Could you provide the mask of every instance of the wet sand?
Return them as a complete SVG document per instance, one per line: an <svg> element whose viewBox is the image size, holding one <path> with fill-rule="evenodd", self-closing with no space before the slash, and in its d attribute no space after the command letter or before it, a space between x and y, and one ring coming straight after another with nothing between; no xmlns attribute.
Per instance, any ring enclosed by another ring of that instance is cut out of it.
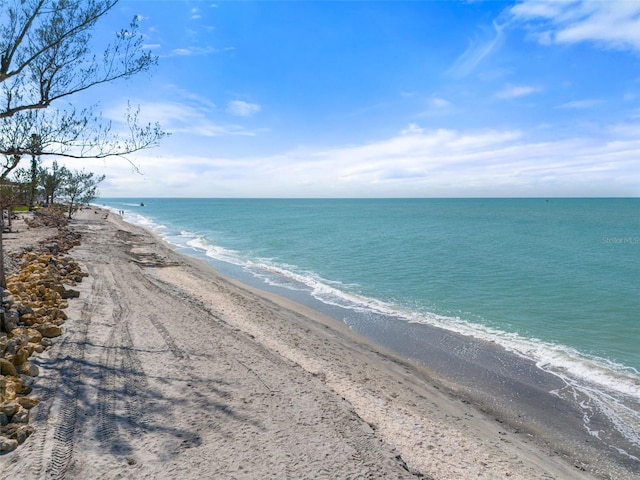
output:
<svg viewBox="0 0 640 480"><path fill-rule="evenodd" d="M276 295L262 292L224 277L203 263L178 254L149 232L121 221L116 215L87 210L73 222L73 229L82 233L82 243L70 253L90 274L78 288L81 298L71 301L64 335L37 360L41 371L33 392L43 400L31 413L36 432L16 451L0 457L0 478L256 478L424 478L447 479L629 478L633 471L596 447L586 446L571 431L569 443L516 406L509 416L501 398L479 393L489 385L526 396L537 394L504 383L513 367L495 368L506 358L503 351L478 349L477 362L451 367L450 345L460 345L460 338L434 337L431 369L393 353L326 315ZM410 342L420 337L407 330L407 338L395 338L394 343L422 351L429 346ZM445 375L438 362L453 371L467 371L461 378ZM549 415L552 422L566 417L562 409Z"/></svg>

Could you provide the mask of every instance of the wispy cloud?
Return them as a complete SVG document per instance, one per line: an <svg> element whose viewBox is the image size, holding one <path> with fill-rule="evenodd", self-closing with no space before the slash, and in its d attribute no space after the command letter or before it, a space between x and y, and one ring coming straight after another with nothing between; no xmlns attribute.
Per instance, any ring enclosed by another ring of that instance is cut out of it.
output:
<svg viewBox="0 0 640 480"><path fill-rule="evenodd" d="M208 104L196 102L191 106L186 102L150 102L141 106L140 119L143 122L159 123L165 131L173 134L194 135L204 137L239 136L255 136L257 131L248 129L243 126L216 120L216 113L211 102ZM105 117L116 122L123 120L118 115L124 110L120 107L105 111Z"/></svg>
<svg viewBox="0 0 640 480"><path fill-rule="evenodd" d="M232 115L237 116L244 117L248 117L252 116L260 111L261 109L260 105L239 100L237 100L228 102L227 106L226 111Z"/></svg>
<svg viewBox="0 0 640 480"><path fill-rule="evenodd" d="M437 108L445 108L450 106L451 102L445 99L438 97L432 97L429 102L430 106Z"/></svg>
<svg viewBox="0 0 640 480"><path fill-rule="evenodd" d="M463 77L468 75L474 71L479 64L502 44L504 36L503 33L503 27L494 21L493 24L493 30L490 37L479 40L470 41L469 46L465 52L457 58L453 64L447 72L455 77Z"/></svg>
<svg viewBox="0 0 640 480"><path fill-rule="evenodd" d="M541 87L532 86L528 85L522 85L516 86L510 85L495 94L496 98L507 99L512 99L527 96L536 93L543 91Z"/></svg>
<svg viewBox="0 0 640 480"><path fill-rule="evenodd" d="M594 107L600 105L604 103L604 101L600 99L582 99L584 100L579 100L567 102L557 106L556 108L567 109L586 109Z"/></svg>
<svg viewBox="0 0 640 480"><path fill-rule="evenodd" d="M584 0L562 1L540 0L524 0L511 8L510 13L513 21L526 24L538 41L544 44L590 42L604 48L621 49L640 51L640 1L590 1Z"/></svg>
<svg viewBox="0 0 640 480"><path fill-rule="evenodd" d="M219 50L214 47L203 47L192 46L186 47L172 49L169 53L161 56L167 57L182 56L196 56L207 55L211 54L218 53Z"/></svg>

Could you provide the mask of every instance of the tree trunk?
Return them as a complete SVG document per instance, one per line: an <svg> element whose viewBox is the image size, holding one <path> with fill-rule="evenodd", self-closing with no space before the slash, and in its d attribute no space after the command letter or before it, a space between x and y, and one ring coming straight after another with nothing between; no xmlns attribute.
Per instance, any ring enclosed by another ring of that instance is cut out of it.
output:
<svg viewBox="0 0 640 480"><path fill-rule="evenodd" d="M3 243L3 234L4 220L3 215L0 221L0 332L6 332L5 319L5 314L3 302L4 298L4 293L6 289L6 281L4 260Z"/></svg>

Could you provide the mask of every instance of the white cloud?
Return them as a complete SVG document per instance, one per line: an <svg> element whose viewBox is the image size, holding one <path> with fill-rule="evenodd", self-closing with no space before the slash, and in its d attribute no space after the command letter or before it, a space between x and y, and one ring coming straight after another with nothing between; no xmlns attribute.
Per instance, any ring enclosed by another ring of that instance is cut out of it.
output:
<svg viewBox="0 0 640 480"><path fill-rule="evenodd" d="M200 47L192 46L190 47L176 48L170 51L169 54L161 55L166 57L181 56L193 56L206 55L219 52L215 47Z"/></svg>
<svg viewBox="0 0 640 480"><path fill-rule="evenodd" d="M494 95L499 98L506 99L511 99L530 95L536 93L540 92L542 89L539 87L530 86L526 85L522 85L518 86L509 86Z"/></svg>
<svg viewBox="0 0 640 480"><path fill-rule="evenodd" d="M227 106L226 111L232 115L236 116L245 117L249 117L259 112L261 109L260 105L246 102L238 100L228 102Z"/></svg>
<svg viewBox="0 0 640 480"><path fill-rule="evenodd" d="M230 157L196 156L187 154L159 156L150 151L134 159L144 173L144 177L132 175L129 167L119 167L112 170L88 166L93 171L106 173L112 182L103 187L104 196L130 195L199 196L251 196L256 197L301 196L558 196L638 195L640 186L640 173L635 165L640 151L640 141L637 136L616 136L614 131L604 133L610 136L599 140L591 138L572 138L556 141L530 140L522 132L511 130L462 131L442 129L426 130L415 124L411 124L391 138L356 146L323 149L299 148L275 155Z"/></svg>
<svg viewBox="0 0 640 480"><path fill-rule="evenodd" d="M424 130L416 124L414 123L410 123L407 128L401 131L402 136L403 135L410 135L421 134L425 131Z"/></svg>
<svg viewBox="0 0 640 480"><path fill-rule="evenodd" d="M567 102L558 106L557 108L568 109L586 109L594 107L600 105L604 103L604 101L600 99L582 99L584 100L579 100Z"/></svg>
<svg viewBox="0 0 640 480"><path fill-rule="evenodd" d="M640 52L640 2L634 1L587 1L583 0L575 1L525 0L510 9L510 13L514 21L524 23L534 31L534 35L542 44L591 42L605 48L635 50Z"/></svg>
<svg viewBox="0 0 640 480"><path fill-rule="evenodd" d="M431 106L438 108L445 108L451 105L451 103L445 99L437 97L433 97L429 102Z"/></svg>

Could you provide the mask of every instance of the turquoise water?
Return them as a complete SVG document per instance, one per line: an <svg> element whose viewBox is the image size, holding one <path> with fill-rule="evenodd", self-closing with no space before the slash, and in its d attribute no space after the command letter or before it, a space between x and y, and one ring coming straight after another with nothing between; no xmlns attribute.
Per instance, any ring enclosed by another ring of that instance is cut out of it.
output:
<svg viewBox="0 0 640 480"><path fill-rule="evenodd" d="M499 343L545 366L593 380L638 397L640 386L640 199L301 199L101 199L96 203L125 212L125 219L155 229L170 242L222 264L228 264L267 284L305 292L326 304L362 312L380 312L396 316L399 322L418 322L432 324Z"/></svg>

